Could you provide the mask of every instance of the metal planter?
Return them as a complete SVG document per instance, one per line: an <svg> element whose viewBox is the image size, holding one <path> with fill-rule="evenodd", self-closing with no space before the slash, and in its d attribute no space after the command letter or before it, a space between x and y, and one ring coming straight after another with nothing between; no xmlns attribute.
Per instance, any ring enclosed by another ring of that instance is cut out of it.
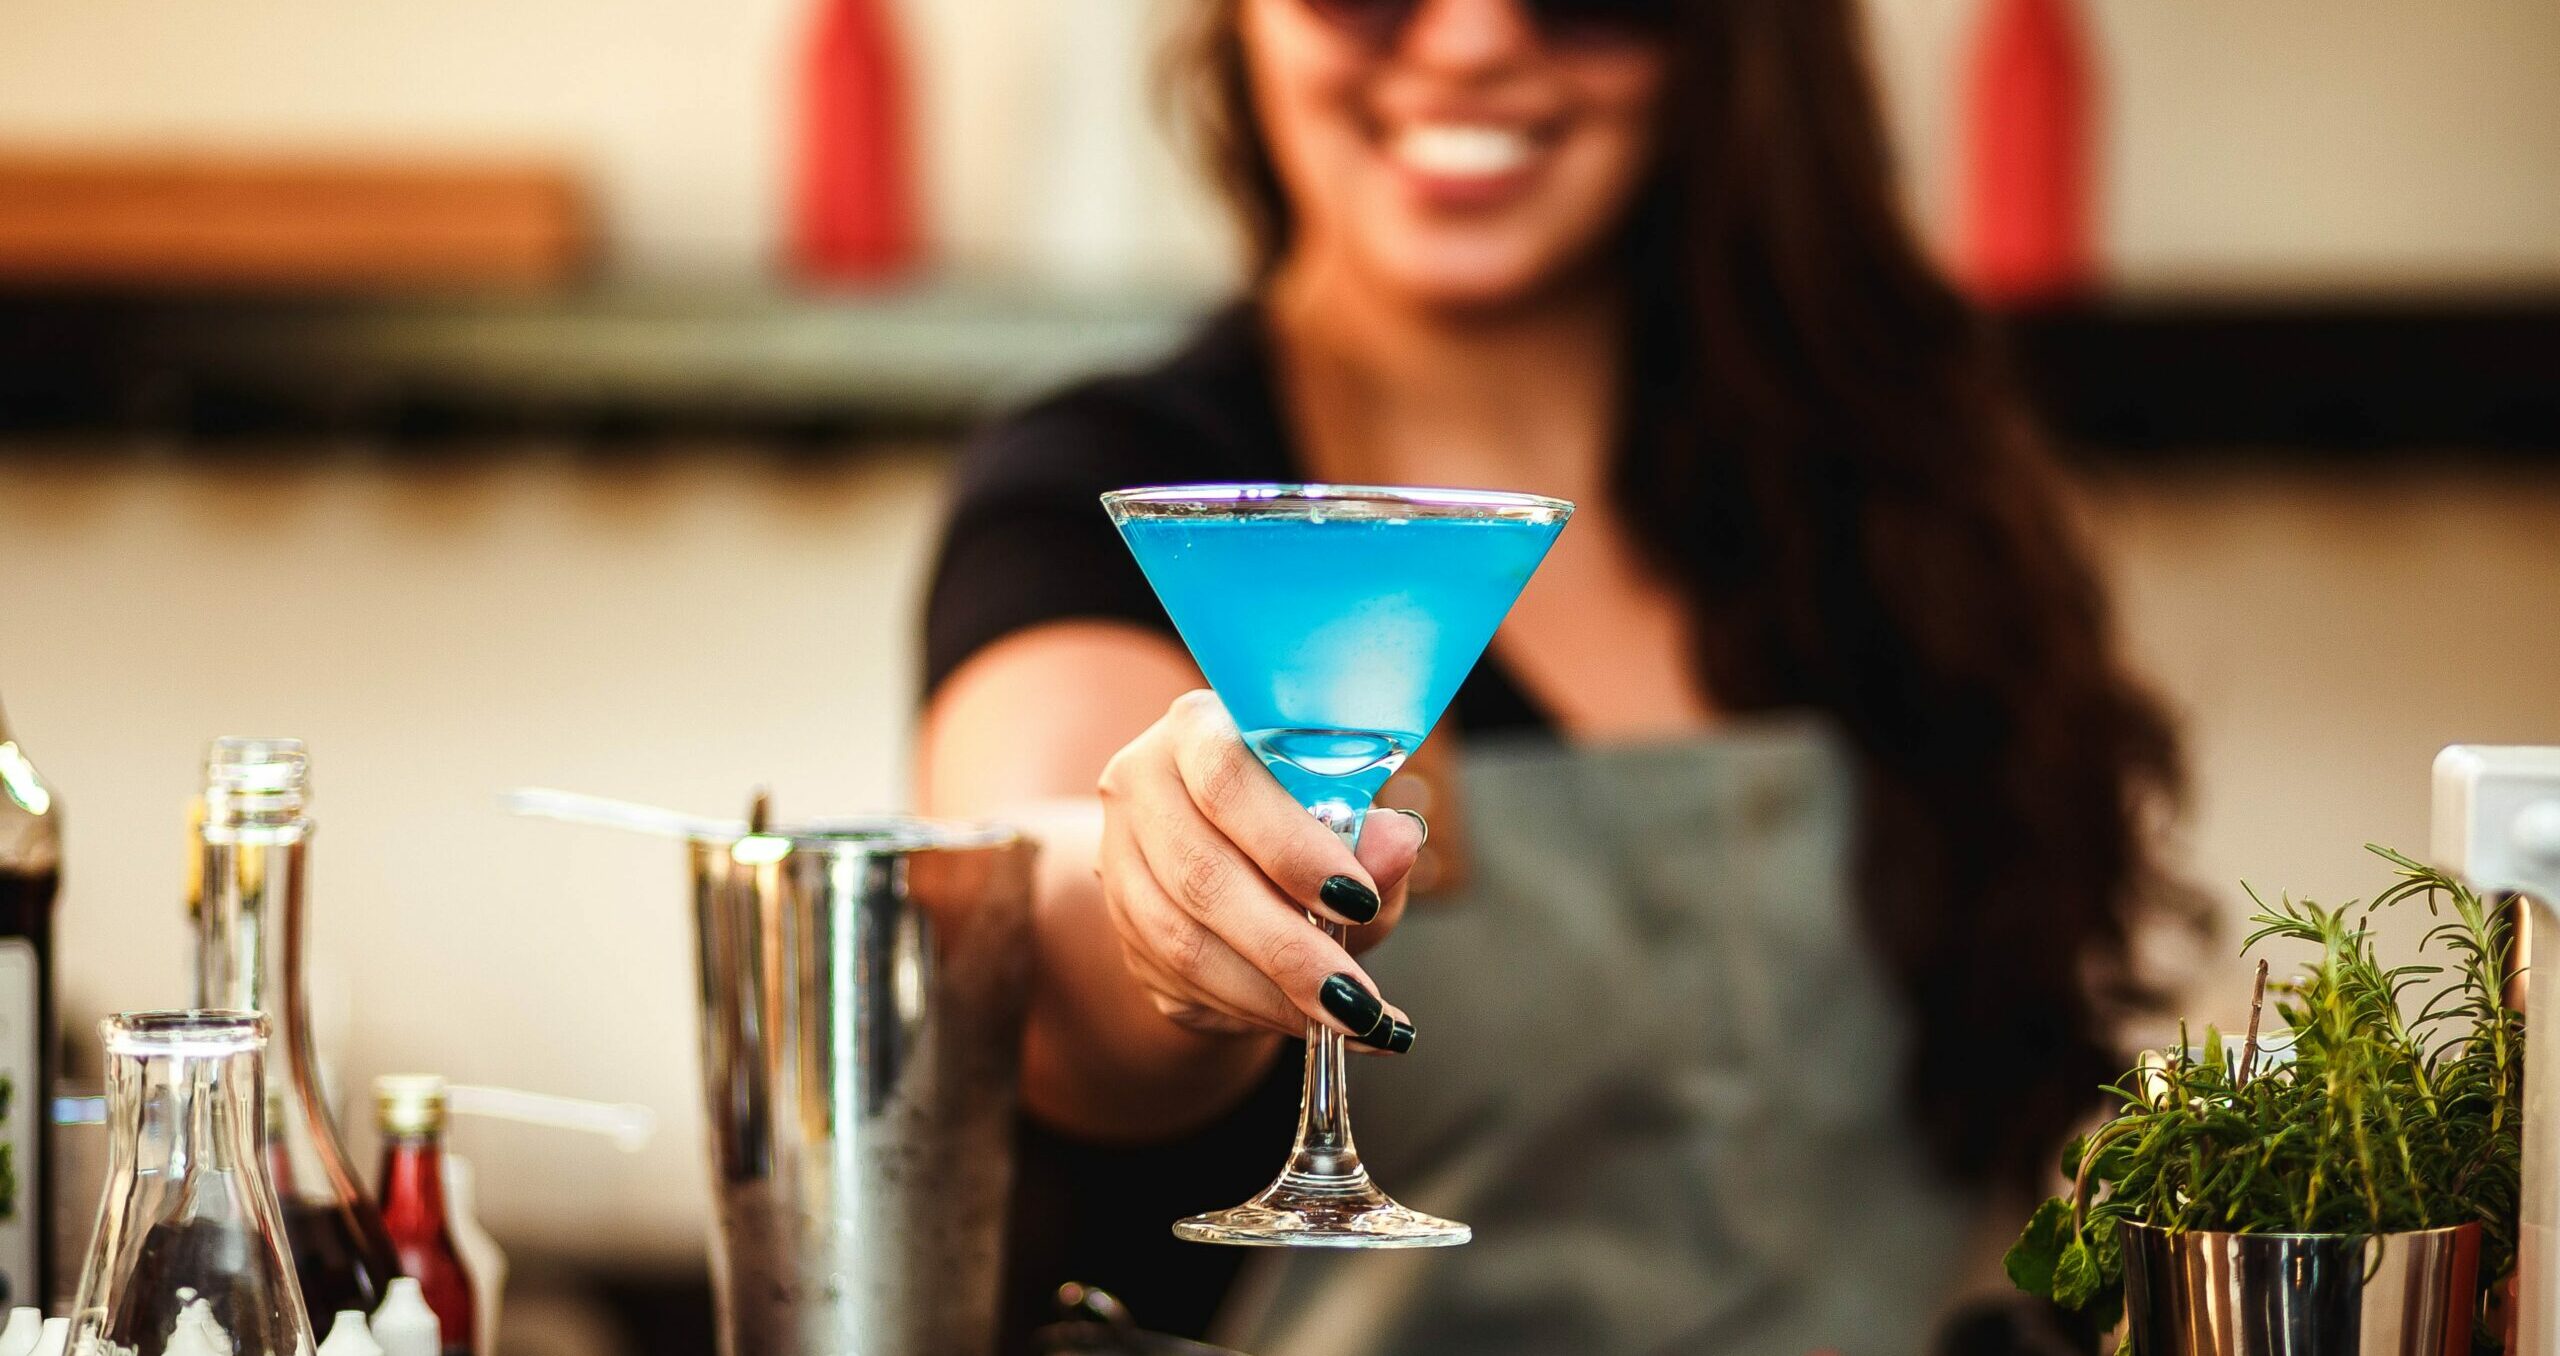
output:
<svg viewBox="0 0 2560 1356"><path fill-rule="evenodd" d="M2180 1232L2125 1222L2122 1227L2127 1317L2135 1356L2468 1356L2477 1304L2480 1236L2477 1224L2372 1236Z"/></svg>

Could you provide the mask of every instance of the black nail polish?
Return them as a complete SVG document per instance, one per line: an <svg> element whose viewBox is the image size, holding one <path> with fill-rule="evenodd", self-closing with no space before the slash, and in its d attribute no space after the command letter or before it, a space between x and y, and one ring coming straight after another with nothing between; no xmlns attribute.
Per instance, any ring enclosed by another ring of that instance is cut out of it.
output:
<svg viewBox="0 0 2560 1356"><path fill-rule="evenodd" d="M1384 1046L1389 1052L1400 1055L1410 1052L1413 1046L1415 1037L1415 1027L1402 1021L1391 1022Z"/></svg>
<svg viewBox="0 0 2560 1356"><path fill-rule="evenodd" d="M1375 892L1354 878L1338 875L1328 878L1320 885L1319 898L1332 911L1356 924L1365 924L1375 919L1381 911L1382 902Z"/></svg>
<svg viewBox="0 0 2560 1356"><path fill-rule="evenodd" d="M1355 1040L1378 1045L1390 1025L1380 999L1371 993L1348 973L1331 975L1320 988L1319 999L1325 1010L1343 1024Z"/></svg>

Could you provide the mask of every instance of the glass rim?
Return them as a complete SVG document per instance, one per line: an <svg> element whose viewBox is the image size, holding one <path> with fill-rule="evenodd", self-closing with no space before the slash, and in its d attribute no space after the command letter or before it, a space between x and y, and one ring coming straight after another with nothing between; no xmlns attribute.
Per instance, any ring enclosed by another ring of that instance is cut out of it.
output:
<svg viewBox="0 0 2560 1356"><path fill-rule="evenodd" d="M1569 518L1576 506L1571 501L1521 492L1451 487L1399 486L1305 482L1213 482L1134 487L1106 492L1099 499L1114 518L1218 515L1283 517L1304 512L1310 505L1373 506L1400 509L1404 516L1433 517L1525 516L1538 520Z"/></svg>
<svg viewBox="0 0 2560 1356"><path fill-rule="evenodd" d="M214 1009L130 1011L111 1015L99 1023L105 1047L109 1054L142 1055L219 1055L263 1050L269 1039L269 1020L260 1012Z"/></svg>

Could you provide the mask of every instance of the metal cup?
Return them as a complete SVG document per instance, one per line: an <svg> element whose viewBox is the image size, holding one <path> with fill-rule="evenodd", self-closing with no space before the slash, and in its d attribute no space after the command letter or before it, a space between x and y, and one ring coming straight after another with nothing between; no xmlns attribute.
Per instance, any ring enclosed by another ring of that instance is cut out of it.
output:
<svg viewBox="0 0 2560 1356"><path fill-rule="evenodd" d="M2477 1224L2373 1236L2241 1234L2167 1230L2125 1222L2123 1229L2127 1318L2135 1356L2328 1356L2336 1352L2369 1356L2461 1356L2469 1351L2478 1292L2479 1230Z"/></svg>
<svg viewBox="0 0 2560 1356"><path fill-rule="evenodd" d="M1032 847L1011 832L896 819L735 833L695 832L688 836L699 941L702 1062L717 1221L712 1244L713 1276L725 1356L987 1356L994 1345L1003 1230L1011 1176L1011 1127L1025 986Z"/></svg>

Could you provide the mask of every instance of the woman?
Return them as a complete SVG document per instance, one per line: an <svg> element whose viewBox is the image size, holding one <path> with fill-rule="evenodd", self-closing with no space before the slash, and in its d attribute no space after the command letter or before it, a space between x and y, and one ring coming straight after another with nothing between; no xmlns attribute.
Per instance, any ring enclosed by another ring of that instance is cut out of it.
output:
<svg viewBox="0 0 2560 1356"><path fill-rule="evenodd" d="M1918 1350L1965 1273L1965 1242L2003 1191L2022 1196L2110 1073L2109 1021L2133 995L2124 952L2156 876L2144 827L2178 782L2172 736L2110 647L2103 600L2050 468L1977 321L1924 262L1899 215L1850 0L1206 0L1196 54L1210 143L1255 247L1254 293L1161 369L1077 388L999 428L968 455L929 607L925 801L938 813L1035 817L1050 827L1023 1091L1042 1132L1021 1227L1065 1273L1115 1289L1157 1327L1204 1324L1258 1354ZM1577 500L1580 509L1432 740L1461 752L1467 886L1403 917L1421 826L1376 814L1354 859L1259 772L1093 501L1101 490L1151 482L1285 479L1515 488ZM1371 1168L1407 1204L1476 1225L1473 1246L1397 1256L1278 1254L1253 1286L1229 1286L1240 1255L1166 1240L1172 1218L1250 1195L1277 1165L1298 1072L1282 1048L1310 1018L1395 1055L1361 1068L1359 1132ZM1308 907L1357 925L1350 955L1297 918ZM1057 1279L1018 1259L1018 1290Z"/></svg>

